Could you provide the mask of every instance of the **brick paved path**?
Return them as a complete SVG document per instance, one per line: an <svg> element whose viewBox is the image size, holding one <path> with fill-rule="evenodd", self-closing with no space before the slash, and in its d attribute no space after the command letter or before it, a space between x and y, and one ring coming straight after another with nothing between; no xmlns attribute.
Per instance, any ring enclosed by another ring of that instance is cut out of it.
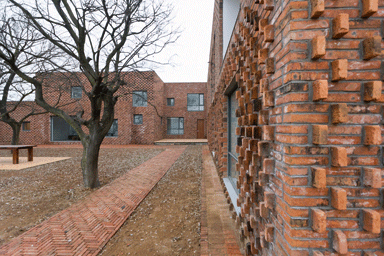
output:
<svg viewBox="0 0 384 256"><path fill-rule="evenodd" d="M0 247L0 255L15 255L19 256L26 255L96 255L120 227L138 205L164 175L186 148L185 146L168 148L163 152L127 173L113 182L94 192L84 200L55 215L51 218L10 241L10 242Z"/></svg>
<svg viewBox="0 0 384 256"><path fill-rule="evenodd" d="M200 240L201 248L201 256L223 256L227 255L240 256L242 255L240 251L239 247L235 238L234 222L231 218L229 208L225 198L215 166L207 146L203 146L203 167L202 190L202 200L201 241Z"/></svg>

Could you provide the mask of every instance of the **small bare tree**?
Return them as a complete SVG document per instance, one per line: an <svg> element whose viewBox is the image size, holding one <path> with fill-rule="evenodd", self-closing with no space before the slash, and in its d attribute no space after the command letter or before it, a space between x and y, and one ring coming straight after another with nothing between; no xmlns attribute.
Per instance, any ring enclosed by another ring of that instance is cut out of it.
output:
<svg viewBox="0 0 384 256"><path fill-rule="evenodd" d="M6 45L0 45L0 58L20 77L34 86L37 104L46 110L62 118L77 132L84 148L82 162L83 179L85 187L93 188L99 186L98 173L98 160L100 145L108 132L114 120L114 107L119 97L120 89L126 85L121 77L123 72L127 71L142 70L150 63L155 63L153 56L160 52L169 44L174 43L179 34L177 29L173 29L171 15L172 7L161 0L32 0L28 2L15 0L1 0L8 3L7 7L13 16L17 17L21 14L33 31L44 39L41 43L43 49L52 46L53 57L35 55L36 47L26 54L26 58L35 58L36 64L34 68L38 75L27 68L23 68L21 62L14 59L8 50ZM63 109L52 105L43 92L45 79L54 71L69 72L79 70L86 79L87 85L82 86L83 92L88 99L90 112L89 117L85 118L84 113L80 111L74 116ZM6 34L8 38L13 36Z"/></svg>

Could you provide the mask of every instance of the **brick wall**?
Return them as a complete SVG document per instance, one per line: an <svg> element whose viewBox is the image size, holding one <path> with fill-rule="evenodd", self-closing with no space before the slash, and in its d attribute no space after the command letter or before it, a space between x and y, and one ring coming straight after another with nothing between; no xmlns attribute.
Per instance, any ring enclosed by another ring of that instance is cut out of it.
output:
<svg viewBox="0 0 384 256"><path fill-rule="evenodd" d="M242 1L241 14L236 24L236 29L222 65L215 59L209 60L222 68L213 75L218 78L215 87L213 102L209 109L210 126L208 136L210 148L215 152L215 161L220 172L224 178L227 172L227 121L228 98L225 94L231 84L238 84L239 92L235 94L239 104L236 114L239 127L235 131L238 137L236 151L239 155L236 168L239 173L237 187L240 192L236 203L241 209L240 216L236 217L240 238L248 255L357 255L384 255L382 232L384 212L382 183L383 163L382 130L384 97L382 93L383 68L384 0L350 0L346 1L322 0L301 1L279 0L255 1ZM214 21L213 34L221 34L221 28Z"/></svg>
<svg viewBox="0 0 384 256"><path fill-rule="evenodd" d="M165 138L185 138L192 139L197 137L196 130L197 119L202 119L206 120L206 111L196 112L187 112L187 93L202 93L206 94L206 83L186 83L164 84L155 72L143 72L141 73L126 73L124 77L125 85L118 93L123 96L119 98L115 108L115 117L118 121L118 137L105 137L103 144L152 144L156 141ZM58 102L71 115L75 115L79 110L84 110L84 118L89 117L90 109L90 104L88 99L83 92L82 99L77 100L71 99L71 86L88 86L85 79L80 73L70 74L61 74L50 76L44 78L45 82L48 86L44 88L44 93L47 101L51 104ZM31 131L21 131L20 136L20 144L81 144L77 141L51 142L51 112L43 115L29 117L26 121L30 121L31 125ZM181 136L167 135L166 127L167 117L185 117L185 134ZM147 91L147 107L133 107L132 98L132 91ZM12 130L4 123L0 123L0 144L11 144ZM177 105L174 108L166 107L166 97L175 97ZM133 124L133 118L134 114L139 114L143 115L143 124L139 125ZM25 113L26 109L21 108L12 114L18 121ZM33 106L37 105L31 102Z"/></svg>

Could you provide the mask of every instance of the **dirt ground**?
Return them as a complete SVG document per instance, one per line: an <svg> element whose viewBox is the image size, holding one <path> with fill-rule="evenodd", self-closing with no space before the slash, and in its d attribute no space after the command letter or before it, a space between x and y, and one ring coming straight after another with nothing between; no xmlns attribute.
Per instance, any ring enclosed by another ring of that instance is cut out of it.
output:
<svg viewBox="0 0 384 256"><path fill-rule="evenodd" d="M201 203L200 199L202 160L202 150L201 146L189 146L155 187L132 214L125 223L105 247L99 256L138 255L146 256L151 255L200 255L200 207Z"/></svg>
<svg viewBox="0 0 384 256"><path fill-rule="evenodd" d="M6 242L45 220L51 216L90 194L92 190L83 188L80 164L82 152L82 149L61 148L36 148L33 155L37 157L43 156L48 157L73 157L70 159L17 171L8 171L0 170L0 245ZM117 178L126 172L162 152L165 149L131 148L127 149L121 148L108 149L101 149L99 163L99 178L102 186ZM10 151L2 150L0 153L0 157L11 156ZM26 152L21 151L21 156L26 156Z"/></svg>

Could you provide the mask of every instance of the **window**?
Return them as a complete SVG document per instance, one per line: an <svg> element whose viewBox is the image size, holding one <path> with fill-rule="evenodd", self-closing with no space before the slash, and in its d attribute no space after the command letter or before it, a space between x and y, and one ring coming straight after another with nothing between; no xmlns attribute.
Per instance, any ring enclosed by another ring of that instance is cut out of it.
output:
<svg viewBox="0 0 384 256"><path fill-rule="evenodd" d="M188 94L187 97L187 110L190 111L204 111L204 94Z"/></svg>
<svg viewBox="0 0 384 256"><path fill-rule="evenodd" d="M140 125L143 124L143 118L142 114L135 114L134 117L133 123L136 125Z"/></svg>
<svg viewBox="0 0 384 256"><path fill-rule="evenodd" d="M119 120L115 119L112 124L106 136L109 137L117 137L118 135L118 121Z"/></svg>
<svg viewBox="0 0 384 256"><path fill-rule="evenodd" d="M77 99L82 98L82 88L79 86L74 86L76 87L71 87L71 98Z"/></svg>
<svg viewBox="0 0 384 256"><path fill-rule="evenodd" d="M182 117L178 118L167 118L167 134L172 135L183 135L184 133L184 118Z"/></svg>
<svg viewBox="0 0 384 256"><path fill-rule="evenodd" d="M80 140L80 139L76 132L65 120L60 117L56 116L52 116L51 119L51 141L67 141Z"/></svg>
<svg viewBox="0 0 384 256"><path fill-rule="evenodd" d="M30 131L31 130L30 126L30 122L28 121L24 122L22 124L22 130L25 131Z"/></svg>
<svg viewBox="0 0 384 256"><path fill-rule="evenodd" d="M133 106L136 107L146 107L147 105L147 92L145 91L134 91L133 94Z"/></svg>
<svg viewBox="0 0 384 256"><path fill-rule="evenodd" d="M167 106L174 106L175 101L174 98L167 98Z"/></svg>

